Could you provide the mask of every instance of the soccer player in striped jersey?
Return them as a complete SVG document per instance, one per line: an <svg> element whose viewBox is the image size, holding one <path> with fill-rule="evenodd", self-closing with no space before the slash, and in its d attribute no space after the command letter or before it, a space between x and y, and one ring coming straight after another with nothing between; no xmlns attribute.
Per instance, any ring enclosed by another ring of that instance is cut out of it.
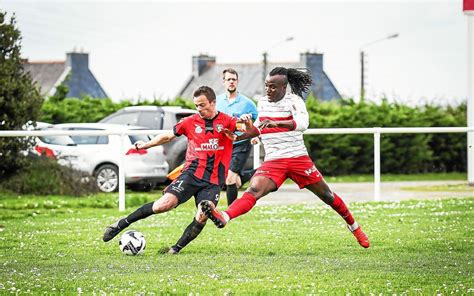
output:
<svg viewBox="0 0 474 296"><path fill-rule="evenodd" d="M265 82L266 96L260 99L257 106L259 116L253 126L250 118L246 118L247 133L237 136L229 131L225 131L232 139L237 140L260 135L261 141L265 149L265 160L255 173L250 182L250 186L240 199L238 199L225 211L218 211L214 204L204 201L200 204L205 214L220 228L224 227L229 221L250 211L259 199L271 192L276 191L287 178L292 179L301 189L305 188L309 190L334 209L346 222L349 229L362 247L368 248L370 244L367 236L358 224L342 199L334 191L333 193L309 156L303 140L303 132L308 128L309 118L305 103L302 97L312 83L312 78L308 73L292 68L275 67L268 75ZM293 93L286 93L288 83Z"/></svg>
<svg viewBox="0 0 474 296"><path fill-rule="evenodd" d="M119 220L106 228L103 237L104 242L109 241L131 224L154 214L164 213L177 207L194 196L196 205L205 200L212 204L217 205L221 188L225 181L231 158L233 141L222 131L236 131L237 119L222 112L218 112L216 108L216 95L210 87L201 86L194 93L194 103L198 113L184 119L175 125L172 132L160 134L146 143L139 141L134 145L138 149L145 149L164 144L182 135L188 137L188 145L185 164L182 173L168 186L164 190L164 195L158 200L145 204L126 217ZM175 245L169 249L167 253L176 254L200 234L205 225L207 218L198 207L194 218Z"/></svg>

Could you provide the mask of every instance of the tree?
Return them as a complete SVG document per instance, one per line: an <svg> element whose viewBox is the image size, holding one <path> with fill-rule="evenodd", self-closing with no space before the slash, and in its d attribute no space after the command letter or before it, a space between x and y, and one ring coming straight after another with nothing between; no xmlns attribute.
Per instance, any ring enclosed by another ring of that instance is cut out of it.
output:
<svg viewBox="0 0 474 296"><path fill-rule="evenodd" d="M6 16L6 12L0 10L0 130L20 130L29 121L35 122L40 114L40 110L43 100L38 90L33 83L31 77L23 68L21 54L21 32L16 26L16 22L14 14L8 22ZM0 138L0 180L11 175L21 168L25 166L27 162L21 151L27 150L29 145L30 140L25 137L5 138Z"/></svg>

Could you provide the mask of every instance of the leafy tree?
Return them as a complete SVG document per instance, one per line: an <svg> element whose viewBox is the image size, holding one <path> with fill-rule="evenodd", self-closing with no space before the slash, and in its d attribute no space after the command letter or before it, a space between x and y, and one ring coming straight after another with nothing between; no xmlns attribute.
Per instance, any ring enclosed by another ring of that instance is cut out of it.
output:
<svg viewBox="0 0 474 296"><path fill-rule="evenodd" d="M20 54L21 48L21 34L19 30L16 26L16 22L14 14L8 22L6 16L6 12L0 11L0 130L20 130L29 120L34 121L38 118L43 100L39 92L35 87L29 74L24 71L22 64L22 59ZM24 137L19 138L0 138L0 180L4 179L4 177L9 176L27 164L26 158L20 153L28 148L29 140Z"/></svg>

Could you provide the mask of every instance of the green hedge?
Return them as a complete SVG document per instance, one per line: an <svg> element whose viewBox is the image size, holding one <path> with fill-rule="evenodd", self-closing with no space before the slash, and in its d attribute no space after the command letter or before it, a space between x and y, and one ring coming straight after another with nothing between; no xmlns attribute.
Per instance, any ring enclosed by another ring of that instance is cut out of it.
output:
<svg viewBox="0 0 474 296"><path fill-rule="evenodd" d="M398 127L443 127L466 126L466 104L455 107L445 107L429 105L412 107L383 100L380 104L364 101L356 103L352 100L344 100L339 103L334 102L328 103L319 101L309 98L307 102L308 111L310 115L310 128ZM381 136L381 173L461 172L466 172L466 134L454 134L385 134ZM311 157L317 162L319 168L327 175L343 175L357 173L373 173L373 135L313 135L304 137Z"/></svg>
<svg viewBox="0 0 474 296"><path fill-rule="evenodd" d="M429 105L413 107L397 103L392 103L384 99L380 104L366 101L359 102L349 99L336 102L320 102L310 96L306 103L310 117L310 128L388 127L443 127L466 126L467 107L465 103L456 107ZM461 134L394 134L381 136L381 173L462 172L466 172L466 133ZM305 141L310 155L323 173L328 175L369 174L373 173L373 135L305 135ZM94 99L86 97L82 99L47 100L43 105L41 120L52 123L81 122L96 122L108 115L124 107L134 105L174 105L194 109L192 101L179 98L173 101L144 101L134 104L127 101L114 103L109 99Z"/></svg>
<svg viewBox="0 0 474 296"><path fill-rule="evenodd" d="M116 103L107 98L103 99L97 99L89 97L85 97L80 99L76 98L68 98L60 100L50 100L45 101L42 107L42 113L40 119L42 121L55 124L62 123L96 122L120 109L128 106L143 105L170 106L182 106L188 108L195 109L193 104L190 100L179 99L172 101L160 101L162 100L147 101L147 100L134 104L128 101L123 101Z"/></svg>

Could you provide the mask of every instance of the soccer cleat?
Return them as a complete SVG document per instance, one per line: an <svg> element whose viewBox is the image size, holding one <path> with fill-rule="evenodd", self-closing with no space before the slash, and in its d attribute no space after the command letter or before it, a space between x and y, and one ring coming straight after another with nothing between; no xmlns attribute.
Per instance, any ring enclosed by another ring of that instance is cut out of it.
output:
<svg viewBox="0 0 474 296"><path fill-rule="evenodd" d="M112 239L123 230L118 226L118 224L120 220L118 220L118 221L108 226L105 231L103 235L103 241L106 242L110 241Z"/></svg>
<svg viewBox="0 0 474 296"><path fill-rule="evenodd" d="M202 210L205 215L214 222L215 225L219 228L223 228L227 223L226 219L222 216L221 212L217 210L214 204L210 201L205 200L200 203L200 205Z"/></svg>
<svg viewBox="0 0 474 296"><path fill-rule="evenodd" d="M370 244L369 240L367 236L362 230L360 226L359 227L355 229L352 233L355 237L360 245L365 248L369 248Z"/></svg>

